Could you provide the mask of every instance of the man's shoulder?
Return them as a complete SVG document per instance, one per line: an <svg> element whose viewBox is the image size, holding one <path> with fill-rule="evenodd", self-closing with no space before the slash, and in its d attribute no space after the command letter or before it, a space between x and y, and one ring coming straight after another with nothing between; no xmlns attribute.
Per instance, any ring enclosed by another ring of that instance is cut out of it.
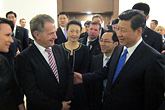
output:
<svg viewBox="0 0 165 110"><path fill-rule="evenodd" d="M61 27L58 27L57 30L57 32L62 31Z"/></svg>
<svg viewBox="0 0 165 110"><path fill-rule="evenodd" d="M103 58L103 53L99 53L101 54L94 55L93 58L94 59Z"/></svg>
<svg viewBox="0 0 165 110"><path fill-rule="evenodd" d="M63 49L62 50L62 45L60 44L55 44L52 48L53 50L58 51L62 51Z"/></svg>
<svg viewBox="0 0 165 110"><path fill-rule="evenodd" d="M146 26L144 33L145 34L147 34L154 37L161 37L161 34L160 34L153 30L147 27Z"/></svg>
<svg viewBox="0 0 165 110"><path fill-rule="evenodd" d="M16 26L16 29L22 30L26 31L24 30L29 31L27 29L20 26Z"/></svg>

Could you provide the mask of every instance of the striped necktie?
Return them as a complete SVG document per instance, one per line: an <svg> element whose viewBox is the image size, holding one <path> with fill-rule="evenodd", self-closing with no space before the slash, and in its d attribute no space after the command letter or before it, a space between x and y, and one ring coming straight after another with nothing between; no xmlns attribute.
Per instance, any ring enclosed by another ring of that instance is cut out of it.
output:
<svg viewBox="0 0 165 110"><path fill-rule="evenodd" d="M59 82L59 79L58 72L56 64L55 59L52 52L51 48L48 48L44 50L48 53L49 65L51 68L58 82Z"/></svg>

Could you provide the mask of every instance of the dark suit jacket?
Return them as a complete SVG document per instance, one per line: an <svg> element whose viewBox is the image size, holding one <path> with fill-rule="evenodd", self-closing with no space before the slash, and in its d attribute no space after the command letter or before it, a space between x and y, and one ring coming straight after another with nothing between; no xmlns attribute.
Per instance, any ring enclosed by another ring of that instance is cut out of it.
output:
<svg viewBox="0 0 165 110"><path fill-rule="evenodd" d="M163 56L158 52L154 49L152 48L142 41L135 50L123 67L113 84L112 82L113 78L119 58L122 52L123 48L124 47L118 46L116 47L108 63L108 67L103 68L102 70L94 73L89 73L85 75L84 73L83 78L83 82L87 82L93 79L94 80L103 79L107 77L108 75L108 81L106 87L106 89L104 95L104 99L103 110L157 110L158 108L162 103L164 99L164 89L163 85L164 81L165 63Z"/></svg>
<svg viewBox="0 0 165 110"><path fill-rule="evenodd" d="M155 49L160 52L163 50L162 47L163 46L162 41L162 36L158 33L154 31L147 27L146 26L144 33L142 35L143 40L149 45Z"/></svg>
<svg viewBox="0 0 165 110"><path fill-rule="evenodd" d="M55 40L55 44L60 44L66 42L68 40L64 37L66 36L64 35L61 28L59 28L61 27L57 28L56 34L58 38Z"/></svg>
<svg viewBox="0 0 165 110"><path fill-rule="evenodd" d="M107 31L105 29L101 28L101 32L100 37L101 39L102 35Z"/></svg>
<svg viewBox="0 0 165 110"><path fill-rule="evenodd" d="M23 103L23 97L22 99L21 94L20 92L17 84L16 83L13 72L7 60L4 56L0 54L0 110L18 110L18 105L22 103Z"/></svg>
<svg viewBox="0 0 165 110"><path fill-rule="evenodd" d="M164 103L160 106L159 110L165 110L165 100Z"/></svg>
<svg viewBox="0 0 165 110"><path fill-rule="evenodd" d="M15 38L20 40L21 41L20 50L21 51L28 47L29 45L29 39L28 30L22 27L18 26L16 26L16 31Z"/></svg>
<svg viewBox="0 0 165 110"><path fill-rule="evenodd" d="M58 70L59 76L59 84L52 70L49 65L36 46L33 43L33 45L27 48L27 49L17 56L17 71L16 71L18 76L19 82L27 98L27 110L61 110L62 108L62 101L66 101L71 100L72 94L73 78L73 74L70 68L67 57L66 57L64 52L60 46L56 45L53 46L52 49L56 62Z"/></svg>
<svg viewBox="0 0 165 110"><path fill-rule="evenodd" d="M91 110L101 110L102 106L102 102L103 88L103 81L98 81L94 83L91 83L90 86L90 93L91 91L90 98L90 102ZM90 70L92 72L97 70L101 70L99 69L103 68L103 53L100 53L100 54L93 56Z"/></svg>
<svg viewBox="0 0 165 110"><path fill-rule="evenodd" d="M89 51L89 60L91 61L93 56L96 55L97 55L101 53L101 49L99 44L99 40L97 37L97 39L91 42L92 47ZM81 43L86 45L88 36L84 36L83 38L79 39L79 43L80 41Z"/></svg>
<svg viewBox="0 0 165 110"><path fill-rule="evenodd" d="M88 36L88 32L83 32L85 33L81 33L79 38L83 38L84 36Z"/></svg>

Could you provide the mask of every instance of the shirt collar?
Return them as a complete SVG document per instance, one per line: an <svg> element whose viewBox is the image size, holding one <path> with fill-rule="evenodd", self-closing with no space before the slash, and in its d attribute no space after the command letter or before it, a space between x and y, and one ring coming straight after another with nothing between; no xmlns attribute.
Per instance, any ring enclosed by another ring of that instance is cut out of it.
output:
<svg viewBox="0 0 165 110"><path fill-rule="evenodd" d="M142 36L139 41L133 46L132 47L126 48L126 46L124 46L124 49L127 49L129 55L131 56L132 54L140 43L142 42ZM123 51L124 51L124 50L123 49Z"/></svg>
<svg viewBox="0 0 165 110"><path fill-rule="evenodd" d="M63 31L64 29L65 28L60 26L60 27Z"/></svg>
<svg viewBox="0 0 165 110"><path fill-rule="evenodd" d="M105 53L103 53L103 60L106 60L107 56L106 57ZM108 57L109 58L112 56Z"/></svg>
<svg viewBox="0 0 165 110"><path fill-rule="evenodd" d="M46 48L40 45L35 41L34 42L34 43L41 53L44 53ZM50 46L49 48L51 48Z"/></svg>

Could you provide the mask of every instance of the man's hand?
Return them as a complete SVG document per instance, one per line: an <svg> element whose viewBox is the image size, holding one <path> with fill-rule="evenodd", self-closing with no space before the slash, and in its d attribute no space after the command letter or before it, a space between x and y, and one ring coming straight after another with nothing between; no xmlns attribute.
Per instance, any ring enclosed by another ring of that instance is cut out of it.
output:
<svg viewBox="0 0 165 110"><path fill-rule="evenodd" d="M20 54L20 52L18 48L17 49L16 56Z"/></svg>
<svg viewBox="0 0 165 110"><path fill-rule="evenodd" d="M68 105L72 102L70 101L63 101L62 103L63 107L62 105L62 110L70 110L70 105Z"/></svg>
<svg viewBox="0 0 165 110"><path fill-rule="evenodd" d="M79 84L83 83L82 76L82 74L75 72L74 73L74 84Z"/></svg>
<svg viewBox="0 0 165 110"><path fill-rule="evenodd" d="M19 107L19 110L25 110L25 108L24 104L21 104L17 107Z"/></svg>

